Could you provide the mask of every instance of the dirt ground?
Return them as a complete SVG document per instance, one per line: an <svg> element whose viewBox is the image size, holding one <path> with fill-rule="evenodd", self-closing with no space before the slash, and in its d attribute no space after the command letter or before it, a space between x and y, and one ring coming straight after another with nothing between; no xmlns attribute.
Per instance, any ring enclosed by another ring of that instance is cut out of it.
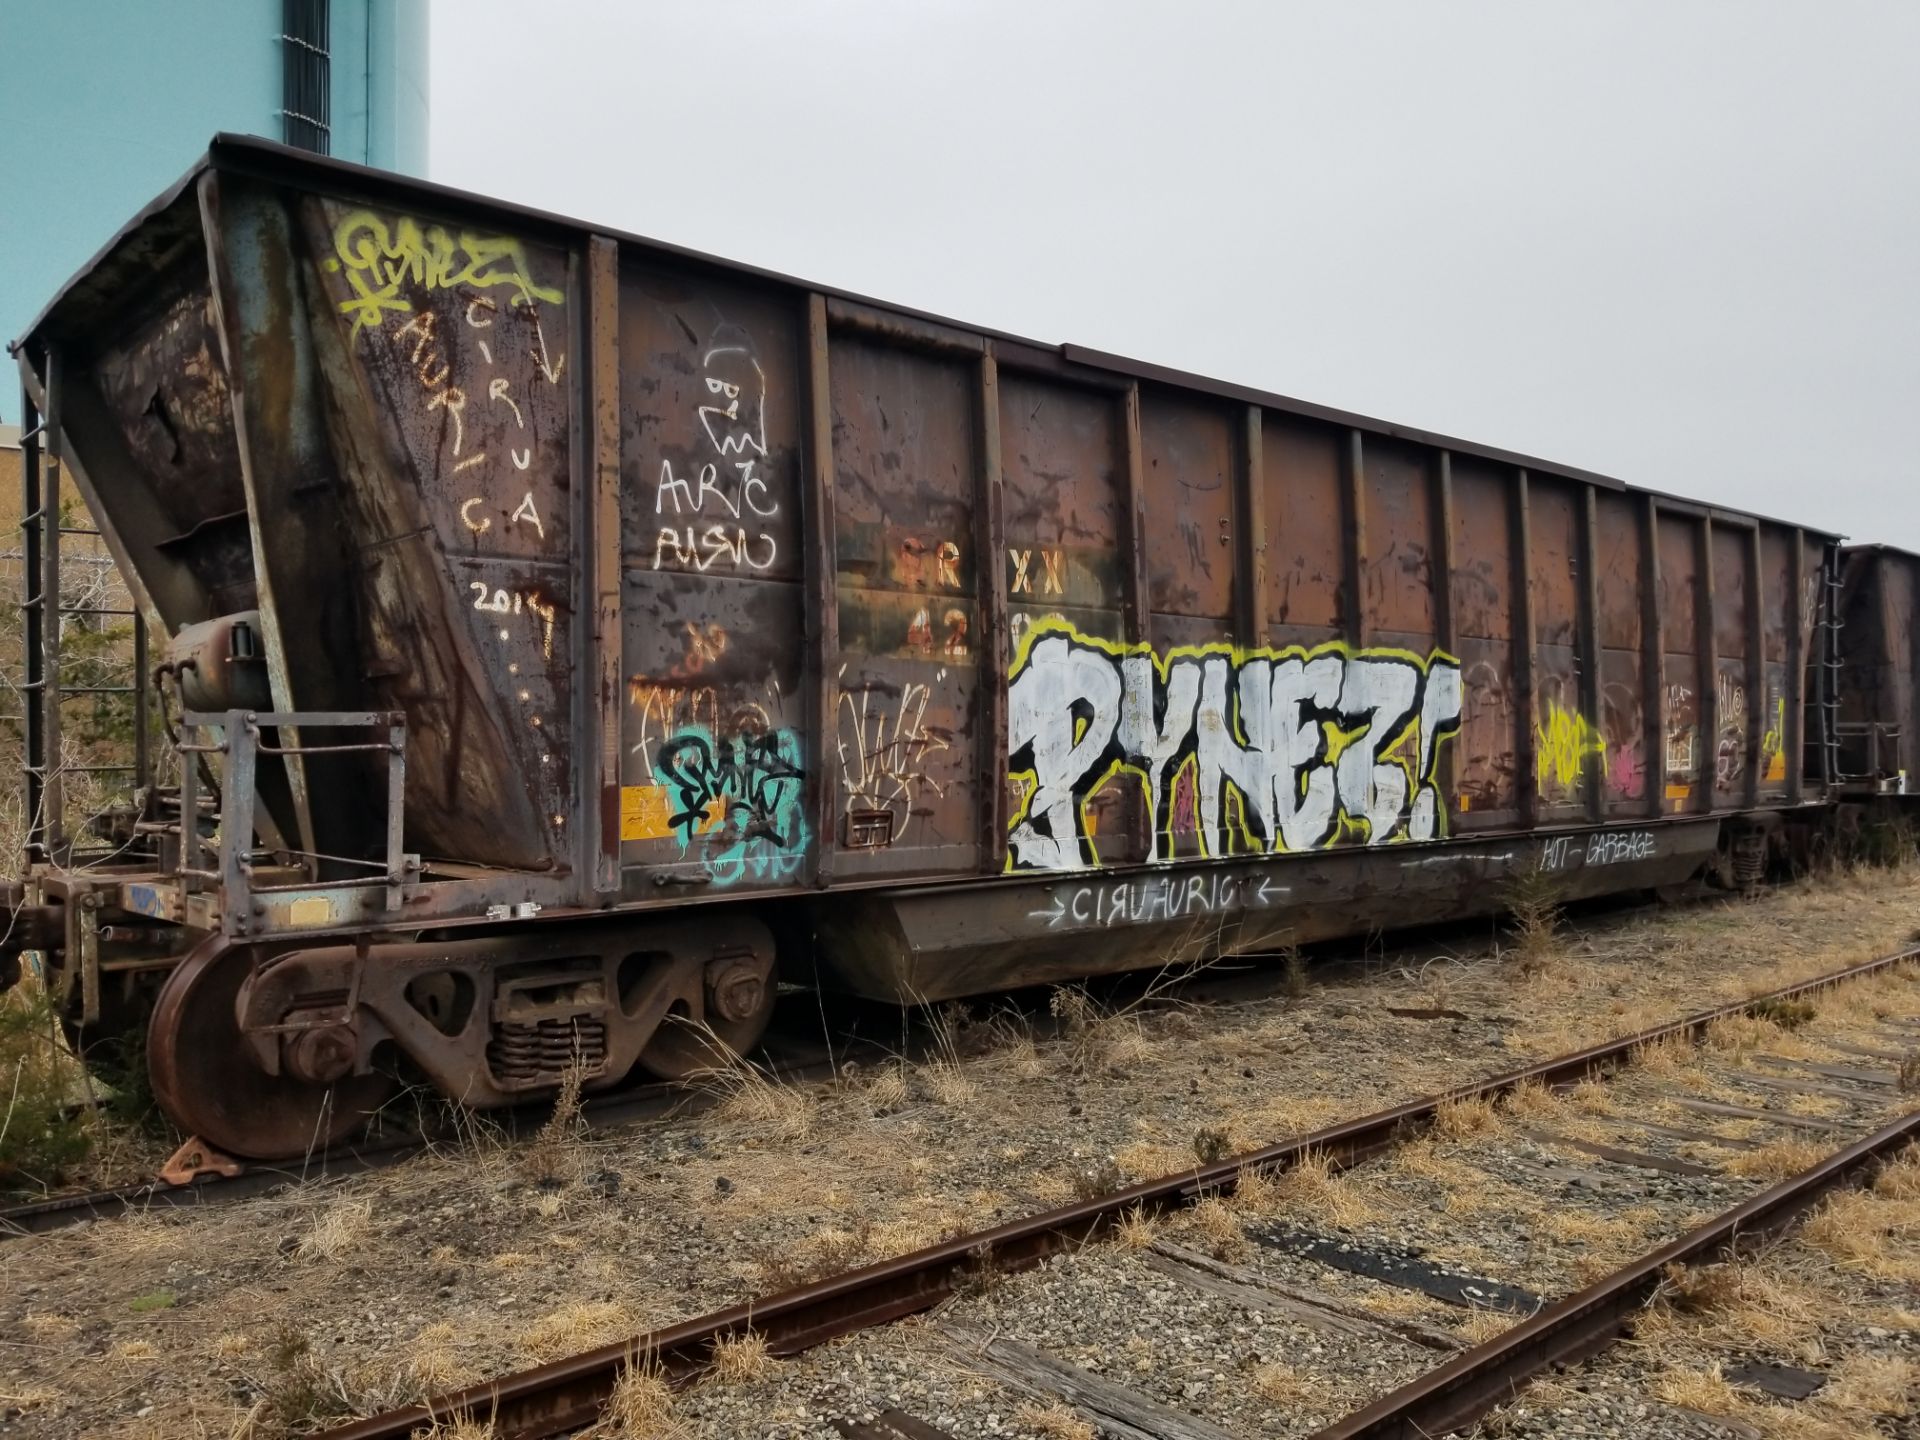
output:
<svg viewBox="0 0 1920 1440"><path fill-rule="evenodd" d="M506 1145L477 1125L464 1143L396 1169L195 1213L155 1212L0 1244L0 1436L274 1436L417 1399L1010 1217L1259 1144L1891 950L1920 927L1920 866L1791 886L1754 901L1724 900L1612 919L1562 936L1523 959L1497 945L1366 975L1346 971L1231 1007L1143 1006L1107 1014L1076 990L1055 996L1065 1033L1049 1040L989 1006L950 1020L945 1055L922 1064L868 1065L814 1089L775 1086L743 1072L717 1109L613 1133ZM1467 1018L1394 1016L1389 1008L1457 1012Z"/></svg>

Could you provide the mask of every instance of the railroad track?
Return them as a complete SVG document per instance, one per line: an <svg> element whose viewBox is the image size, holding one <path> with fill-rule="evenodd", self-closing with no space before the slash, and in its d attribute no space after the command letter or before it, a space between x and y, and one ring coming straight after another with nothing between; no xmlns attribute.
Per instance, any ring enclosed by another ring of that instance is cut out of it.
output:
<svg viewBox="0 0 1920 1440"><path fill-rule="evenodd" d="M190 1210L243 1200L294 1186L370 1173L392 1167L460 1140L459 1125L411 1127L395 1135L330 1147L297 1164L242 1162L235 1170L208 1169L186 1181L143 1175L87 1192L53 1195L0 1208L0 1241L54 1231L95 1220L151 1209ZM758 1062L778 1080L803 1084L830 1078L838 1067L906 1055L915 1059L928 1042L924 1033L903 1033L885 1042L870 1034L870 1015L857 1008L845 1014L822 1014L819 1031L769 1032ZM579 1121L590 1134L675 1115L695 1113L716 1098L711 1086L697 1082L644 1082L584 1099ZM1289 982L1278 966L1203 975L1180 988L1181 1001L1232 1004L1273 995ZM549 1105L539 1101L523 1108L494 1112L486 1118L509 1137L533 1133L552 1113ZM1591 903L1592 918L1605 926L1671 904L1607 899ZM1404 936L1397 949L1403 960L1423 954L1432 941L1418 931ZM1124 995L1160 982L1130 974L1105 981ZM1022 1017L1037 1035L1045 1036L1053 1022L1041 1003Z"/></svg>
<svg viewBox="0 0 1920 1440"><path fill-rule="evenodd" d="M1342 1357L1361 1367L1345 1392L1368 1401L1352 1409L1335 1394L1298 1395L1288 1432L1334 1437L1435 1435L1466 1425L1545 1368L1596 1352L1620 1335L1672 1266L1695 1264L1790 1226L1832 1188L1852 1182L1920 1136L1920 1111L1887 1118L1900 1101L1899 1073L1886 1064L1920 1047L1920 1026L1865 1021L1819 1040L1798 1038L1807 996L1920 960L1920 946L1490 1079L899 1257L326 1432L330 1440L400 1440L455 1415L490 1423L499 1440L557 1436L598 1422L634 1383L684 1388L742 1344L775 1358L803 1357L831 1341L938 1310L938 1319L911 1327L910 1369L947 1363L987 1383L982 1417L916 1414L889 1402L900 1373L861 1372L862 1353L833 1349L837 1414L812 1413L851 1440L930 1440L991 1431L1016 1400L1121 1436L1208 1440L1269 1431L1234 1400L1258 1386L1277 1394L1285 1377L1261 1371L1182 1380L1177 1357L1136 1384L1117 1330L1152 1333L1196 1312L1319 1350L1335 1373ZM1672 1236L1596 1276L1547 1264L1543 1283L1518 1266L1502 1277L1445 1258L1458 1238L1447 1167L1520 1174L1548 1204L1547 1225L1578 1212L1619 1223L1623 1189L1640 1196L1648 1227ZM1398 1161L1415 1194L1429 1197L1397 1241L1381 1241L1365 1223L1339 1228L1339 1186ZM1803 1156L1811 1144L1816 1157L1767 1189L1741 1157ZM1603 1117L1619 1134L1604 1140L1571 1133ZM723 1409L726 1383L717 1379L692 1396ZM1279 1185L1265 1206L1228 1203ZM1411 1307L1376 1303L1386 1289L1413 1298ZM1551 1100L1567 1091L1605 1105ZM1569 1200L1581 1187L1598 1205Z"/></svg>

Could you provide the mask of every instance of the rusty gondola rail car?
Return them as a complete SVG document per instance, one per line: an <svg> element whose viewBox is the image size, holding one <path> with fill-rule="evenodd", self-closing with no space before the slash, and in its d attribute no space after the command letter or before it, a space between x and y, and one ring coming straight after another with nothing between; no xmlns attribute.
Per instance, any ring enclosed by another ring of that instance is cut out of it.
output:
<svg viewBox="0 0 1920 1440"><path fill-rule="evenodd" d="M157 680L191 762L178 793L149 785L112 851L62 829L57 625L30 609L29 661L45 679L27 738L34 823L18 935L38 940L84 1034L148 1025L154 1090L182 1128L235 1153L272 1158L345 1134L390 1093L393 1058L468 1104L499 1105L551 1087L576 1062L604 1087L636 1065L671 1078L760 1036L777 966L869 997L918 1002L1488 912L1514 873L1543 868L1568 899L1714 876L1748 882L1830 799L1836 536L1626 486L1596 474L1124 360L954 324L633 237L245 139L224 137L59 293L16 346L28 406L26 510L35 574L58 579L58 538L32 528L69 480L86 500L165 652Z"/></svg>

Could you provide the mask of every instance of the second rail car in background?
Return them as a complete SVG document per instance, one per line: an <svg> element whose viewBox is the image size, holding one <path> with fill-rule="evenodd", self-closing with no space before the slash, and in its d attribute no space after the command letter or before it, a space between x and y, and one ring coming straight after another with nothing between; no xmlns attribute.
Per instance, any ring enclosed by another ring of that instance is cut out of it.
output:
<svg viewBox="0 0 1920 1440"><path fill-rule="evenodd" d="M36 816L25 923L85 1025L135 1024L161 976L148 1044L156 1088L181 1126L244 1154L298 1151L379 1101L397 1062L476 1104L552 1089L571 1064L610 1085L636 1063L672 1076L758 1037L772 1004L776 955L824 983L909 1002L1492 910L1513 873L1541 867L1567 896L1753 875L1836 776L1835 536L1629 487L1595 474L1109 356L964 327L556 217L227 137L50 304L18 349L29 403L47 424L27 456L30 520L70 474L166 644L161 701L180 716L188 763L177 792L147 785L110 853L67 833L59 795L58 626L33 630L39 690L28 763ZM58 578L58 531L29 532L40 576Z"/></svg>

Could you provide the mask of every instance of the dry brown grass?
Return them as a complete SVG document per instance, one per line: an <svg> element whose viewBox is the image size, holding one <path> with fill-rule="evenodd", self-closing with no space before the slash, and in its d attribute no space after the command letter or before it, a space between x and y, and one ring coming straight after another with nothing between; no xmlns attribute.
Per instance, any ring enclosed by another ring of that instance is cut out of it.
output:
<svg viewBox="0 0 1920 1440"><path fill-rule="evenodd" d="M1543 1216L1542 1228L1562 1243L1584 1247L1589 1250L1616 1253L1632 1249L1637 1245L1645 1219L1644 1215L1634 1212L1603 1214L1557 1207Z"/></svg>
<svg viewBox="0 0 1920 1440"><path fill-rule="evenodd" d="M1135 1180L1155 1179L1197 1168L1191 1148L1153 1140L1143 1140L1121 1147L1114 1152L1113 1159L1125 1176Z"/></svg>
<svg viewBox="0 0 1920 1440"><path fill-rule="evenodd" d="M905 1107L909 1097L909 1085L902 1066L888 1065L871 1072L858 1087L857 1095L872 1115L888 1115Z"/></svg>
<svg viewBox="0 0 1920 1440"><path fill-rule="evenodd" d="M550 1116L518 1156L519 1167L527 1177L537 1183L569 1183L578 1180L583 1172L580 1142L586 1132L581 1114L581 1095L587 1071L576 1048L575 1058L563 1073Z"/></svg>
<svg viewBox="0 0 1920 1440"><path fill-rule="evenodd" d="M318 1215L297 1245L294 1253L299 1260L314 1262L336 1262L362 1246L371 1229L372 1203L364 1198L336 1202Z"/></svg>
<svg viewBox="0 0 1920 1440"><path fill-rule="evenodd" d="M1920 1200L1920 1153L1909 1147L1893 1161L1884 1167L1876 1177L1871 1188L1874 1195L1893 1200Z"/></svg>
<svg viewBox="0 0 1920 1440"><path fill-rule="evenodd" d="M553 1359L590 1349L630 1335L638 1328L632 1311L620 1301L573 1302L535 1319L520 1336L520 1347L540 1360Z"/></svg>
<svg viewBox="0 0 1920 1440"><path fill-rule="evenodd" d="M1014 1408L1011 1418L1016 1427L1039 1440L1097 1440L1097 1429L1062 1402L1055 1401L1044 1404L1033 1401L1023 1401Z"/></svg>
<svg viewBox="0 0 1920 1440"><path fill-rule="evenodd" d="M1636 1046L1631 1054L1629 1063L1649 1074L1662 1077L1670 1077L1697 1067L1700 1053L1694 1043L1684 1034L1672 1033L1651 1042Z"/></svg>
<svg viewBox="0 0 1920 1440"><path fill-rule="evenodd" d="M1233 1209L1219 1195L1208 1195L1191 1208L1189 1214L1193 1224L1205 1241L1208 1249L1216 1259L1234 1260L1247 1252L1249 1244Z"/></svg>
<svg viewBox="0 0 1920 1440"><path fill-rule="evenodd" d="M1282 1196L1281 1187L1271 1172L1251 1166L1241 1166L1230 1201L1238 1208L1257 1213L1268 1211L1278 1204Z"/></svg>
<svg viewBox="0 0 1920 1440"><path fill-rule="evenodd" d="M1480 1345L1504 1333L1519 1321L1517 1316L1501 1311L1486 1309L1473 1309L1458 1327L1459 1336L1470 1346Z"/></svg>
<svg viewBox="0 0 1920 1440"><path fill-rule="evenodd" d="M1920 1200L1896 1199L1869 1192L1845 1191L1833 1195L1805 1224L1801 1232L1806 1243L1830 1255L1838 1264L1877 1280L1920 1284L1920 1254L1913 1242L1920 1233Z"/></svg>
<svg viewBox="0 0 1920 1440"><path fill-rule="evenodd" d="M1537 1080L1528 1079L1513 1087L1500 1101L1501 1107L1510 1115L1518 1119L1541 1122L1557 1119L1564 1114L1566 1108L1563 1096Z"/></svg>
<svg viewBox="0 0 1920 1440"><path fill-rule="evenodd" d="M1126 1210L1113 1231L1114 1240L1124 1249L1137 1252L1147 1249L1158 1236L1160 1225L1156 1218L1148 1215L1142 1206L1136 1205Z"/></svg>
<svg viewBox="0 0 1920 1440"><path fill-rule="evenodd" d="M63 1398L61 1392L51 1386L5 1381L0 1381L0 1404L26 1413L53 1405Z"/></svg>
<svg viewBox="0 0 1920 1440"><path fill-rule="evenodd" d="M1826 1158L1832 1147L1819 1142L1790 1136L1769 1143L1757 1150L1735 1152L1722 1161L1722 1167L1737 1175L1769 1180L1780 1180L1803 1172Z"/></svg>
<svg viewBox="0 0 1920 1440"><path fill-rule="evenodd" d="M737 1061L714 1068L707 1077L724 1096L713 1112L717 1120L765 1132L773 1139L789 1142L807 1139L814 1130L819 1108L816 1096L796 1086L781 1083L745 1061Z"/></svg>
<svg viewBox="0 0 1920 1440"><path fill-rule="evenodd" d="M778 1368L778 1363L770 1353L764 1338L753 1332L749 1331L736 1335L723 1336L715 1342L712 1348L709 1373L714 1380L728 1384L748 1383L767 1378Z"/></svg>
<svg viewBox="0 0 1920 1440"><path fill-rule="evenodd" d="M623 1366L603 1410L603 1421L613 1426L615 1434L637 1440L669 1440L685 1432L675 1419L673 1392L656 1358L650 1355L634 1354Z"/></svg>
<svg viewBox="0 0 1920 1440"><path fill-rule="evenodd" d="M1724 1377L1717 1362L1704 1369L1670 1369L1654 1379L1653 1392L1662 1401L1712 1415L1732 1416L1743 1408L1738 1393Z"/></svg>
<svg viewBox="0 0 1920 1440"><path fill-rule="evenodd" d="M1908 1357L1856 1354L1845 1357L1835 1370L1828 1386L1819 1395L1823 1403L1846 1414L1911 1415L1920 1394L1920 1363Z"/></svg>
<svg viewBox="0 0 1920 1440"><path fill-rule="evenodd" d="M979 1087L959 1064L943 1060L933 1062L924 1067L924 1077L929 1091L937 1103L950 1108L961 1108L971 1105L978 1097Z"/></svg>
<svg viewBox="0 0 1920 1440"><path fill-rule="evenodd" d="M1442 1099L1436 1108L1431 1128L1434 1133L1444 1139L1457 1140L1494 1133L1504 1128L1504 1120L1492 1102L1481 1095L1471 1097Z"/></svg>
<svg viewBox="0 0 1920 1440"><path fill-rule="evenodd" d="M1311 1407L1325 1404L1329 1398L1329 1388L1323 1379L1279 1361L1266 1361L1256 1366L1249 1377L1249 1387L1254 1395L1272 1405L1290 1407Z"/></svg>
<svg viewBox="0 0 1920 1440"><path fill-rule="evenodd" d="M1356 1182L1335 1170L1330 1157L1323 1151L1310 1151L1275 1180L1282 1206L1344 1229L1361 1226L1379 1218L1378 1208L1364 1193Z"/></svg>
<svg viewBox="0 0 1920 1440"><path fill-rule="evenodd" d="M63 1314L40 1312L30 1312L20 1320L19 1325L28 1335L41 1342L56 1343L70 1338L76 1334L80 1327L77 1321Z"/></svg>
<svg viewBox="0 0 1920 1440"><path fill-rule="evenodd" d="M453 1388L465 1373L465 1368L457 1361L453 1347L458 1336L456 1328L448 1322L437 1322L424 1327L407 1346L405 1365L414 1379L428 1394L437 1394Z"/></svg>

